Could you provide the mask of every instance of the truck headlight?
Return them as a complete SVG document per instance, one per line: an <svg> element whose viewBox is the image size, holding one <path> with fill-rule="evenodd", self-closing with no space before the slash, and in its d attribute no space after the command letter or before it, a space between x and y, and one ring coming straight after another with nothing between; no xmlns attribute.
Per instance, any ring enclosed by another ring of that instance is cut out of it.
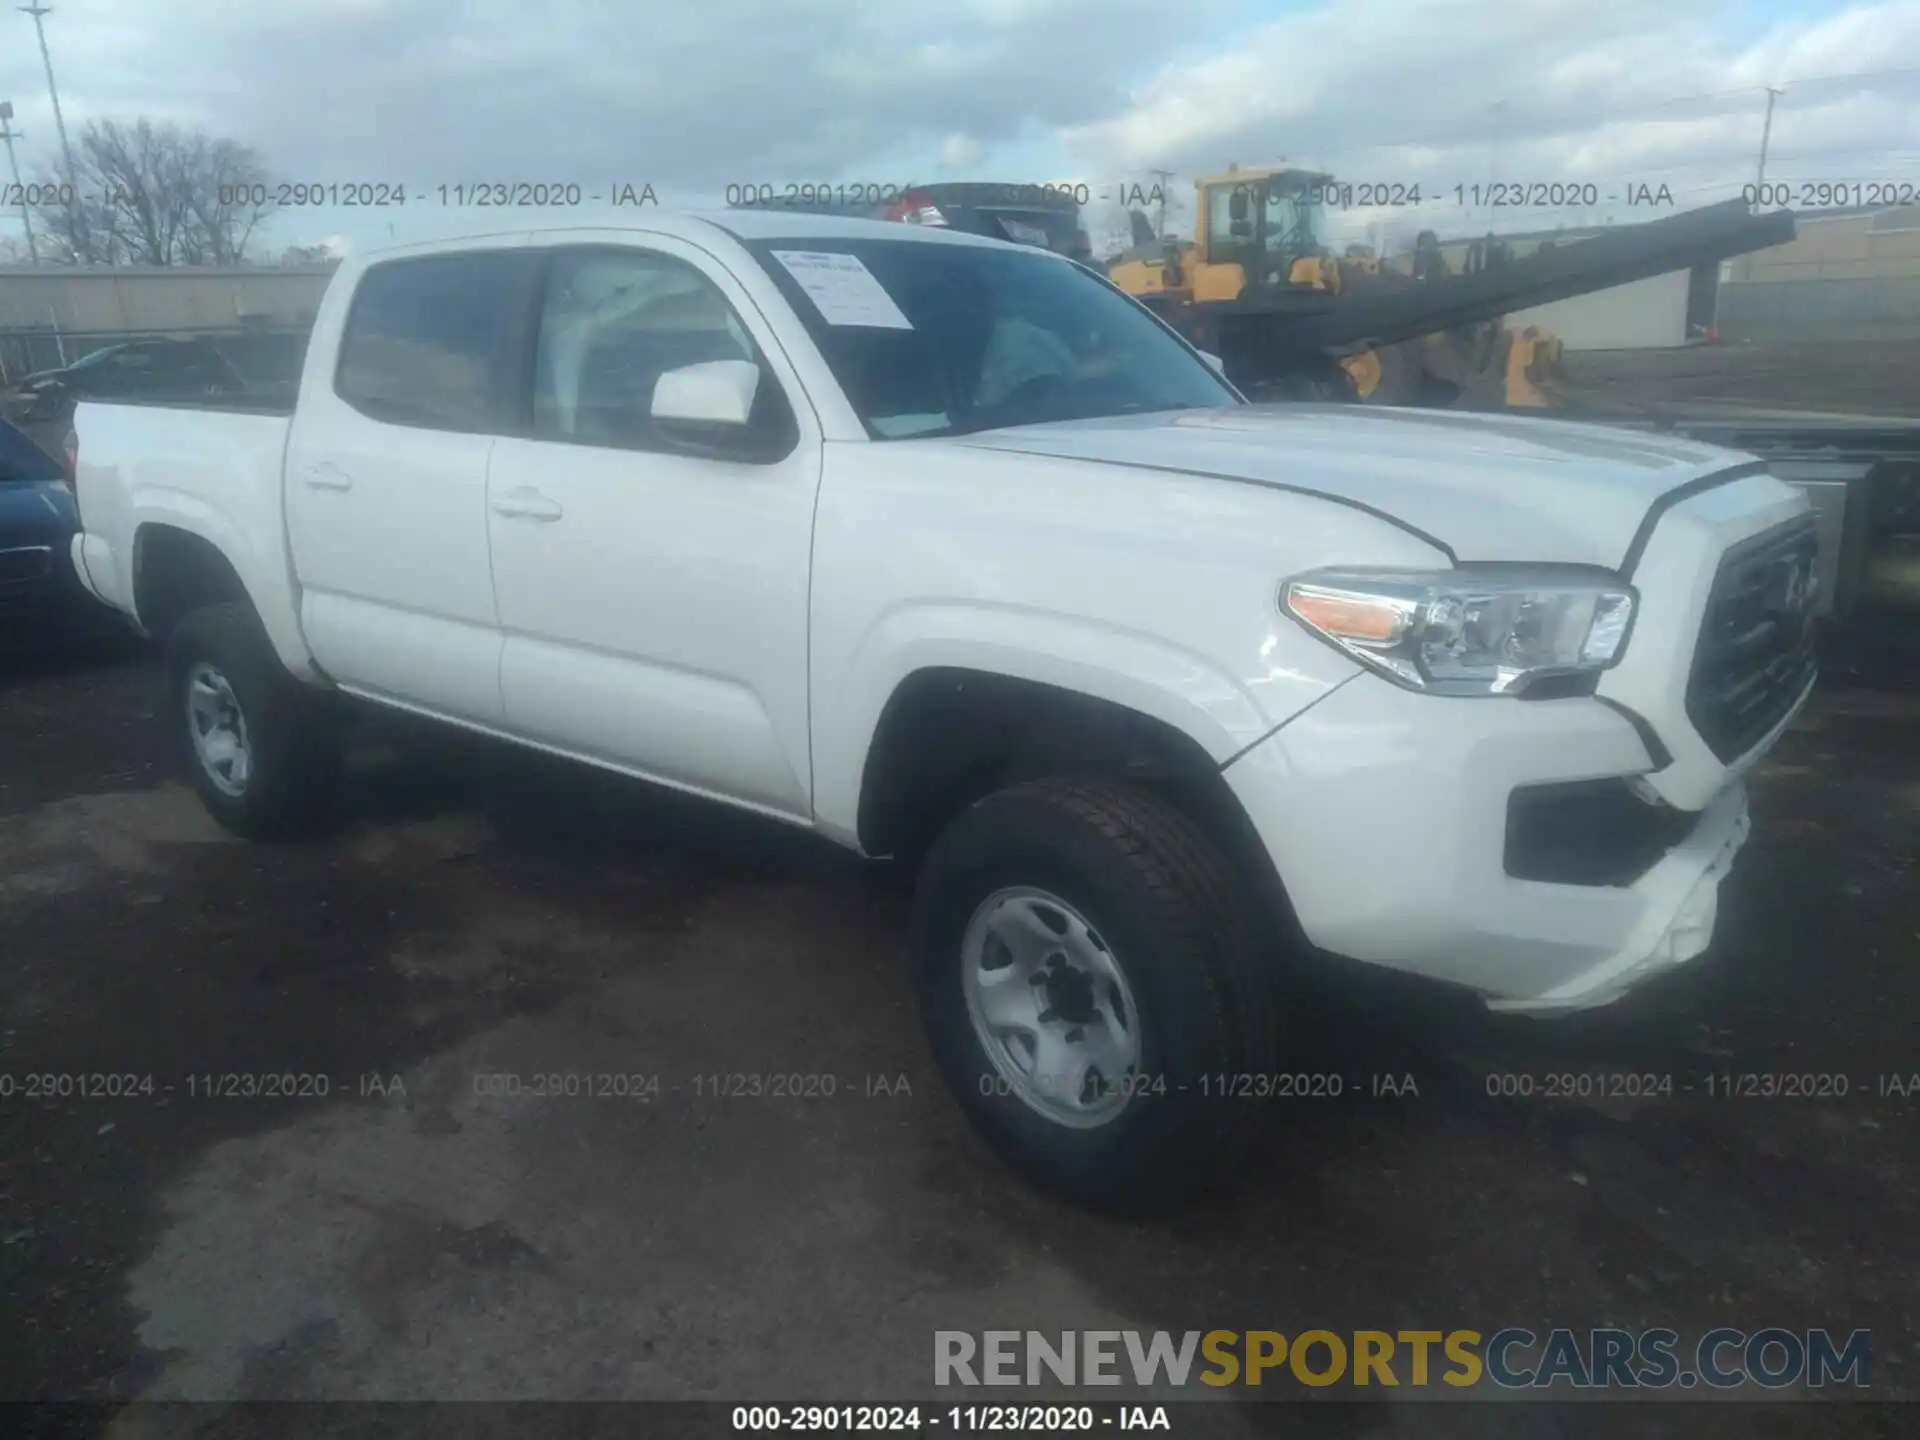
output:
<svg viewBox="0 0 1920 1440"><path fill-rule="evenodd" d="M1281 606L1311 631L1398 684L1421 692L1458 696L1591 694L1600 673L1623 654L1635 606L1634 591L1616 580L1586 572L1529 567L1490 566L1439 571L1334 569L1312 572L1287 581L1281 589Z"/></svg>

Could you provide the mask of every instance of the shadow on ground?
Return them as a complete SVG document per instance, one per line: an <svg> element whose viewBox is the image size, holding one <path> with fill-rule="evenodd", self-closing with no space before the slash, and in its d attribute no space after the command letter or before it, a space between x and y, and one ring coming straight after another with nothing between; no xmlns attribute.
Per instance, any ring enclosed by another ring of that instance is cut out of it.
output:
<svg viewBox="0 0 1920 1440"><path fill-rule="evenodd" d="M1340 1096L1275 1106L1273 1137L1235 1196L1169 1224L1127 1225L1067 1211L1014 1185L970 1136L924 1061L899 964L906 903L895 880L799 833L547 762L389 724L370 726L350 780L343 831L308 845L245 847L216 832L155 750L151 659L53 666L0 679L0 954L8 959L3 1068L17 1090L0 1108L0 1316L6 1396L79 1399L853 1397L926 1392L933 1329L1491 1329L1516 1325L1873 1328L1877 1392L1911 1396L1917 1284L1915 1098L1881 1092L1920 1068L1913 857L1920 782L1920 704L1899 635L1878 633L1830 662L1821 700L1755 780L1756 835L1724 898L1722 932L1707 958L1607 1011L1553 1024L1503 1019L1370 973L1317 974L1299 1006L1291 1068L1342 1077ZM1611 1434L1608 1410L1328 1403L1220 1409L1243 1434ZM1838 1411L1674 1406L1636 1417L1636 1434L1831 1435ZM1845 1075L1848 1093L1798 1099L1721 1093L1719 1076ZM239 1433L247 1412L192 1411L203 1433ZM1636 1097L1590 1077L1668 1077ZM432 1433L429 1412L395 1433Z"/></svg>

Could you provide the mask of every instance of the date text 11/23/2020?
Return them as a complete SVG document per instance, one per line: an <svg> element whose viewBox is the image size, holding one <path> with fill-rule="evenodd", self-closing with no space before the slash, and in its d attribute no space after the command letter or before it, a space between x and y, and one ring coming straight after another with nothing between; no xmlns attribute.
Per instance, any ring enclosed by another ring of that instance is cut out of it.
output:
<svg viewBox="0 0 1920 1440"><path fill-rule="evenodd" d="M1920 1099L1920 1070L1860 1075L1840 1071L1772 1072L1715 1071L1687 1077L1665 1072L1486 1072L1482 1078L1486 1096L1520 1101L1667 1100L1688 1094L1712 1099L1826 1103L1899 1102ZM597 1100L651 1103L673 1095L695 1100L796 1101L913 1099L916 1087L905 1072L842 1075L832 1072L703 1072L669 1079L657 1073L475 1071L470 1086L475 1097L541 1100ZM195 1072L165 1082L149 1072L0 1072L0 1100L65 1100L264 1099L384 1098L408 1093L401 1074L377 1071L338 1077L325 1072ZM1171 1086L1161 1077L1135 1073L1111 1085L1113 1092L1159 1097L1176 1090L1226 1102L1281 1102L1420 1099L1422 1084L1412 1072L1348 1076L1338 1072L1203 1074L1194 1084ZM1008 1082L993 1074L979 1079L981 1094L1006 1093Z"/></svg>
<svg viewBox="0 0 1920 1440"><path fill-rule="evenodd" d="M443 182L422 186L396 181L239 182L217 186L214 199L221 209L404 208L410 204L465 209L566 209L582 207L645 208L662 206L659 190L652 181L614 180L603 182L504 179ZM1334 209L1402 208L1438 204L1467 209L1587 209L1621 204L1629 208L1671 208L1680 202L1668 184L1645 181L1601 183L1578 180L1467 182L1440 185L1394 180L1327 180L1307 185L1300 193L1306 204ZM1920 202L1920 184L1888 181L1807 181L1746 185L1740 197L1757 208L1808 211L1881 206L1898 207ZM731 182L723 188L727 208L789 205L880 206L902 201L919 187L913 182ZM1096 185L1064 182L970 185L983 203L1058 205L1112 201L1126 208L1165 204L1173 188L1129 182ZM78 193L71 184L45 183L0 185L0 202L6 207L72 207ZM112 191L102 198L111 205L131 196Z"/></svg>
<svg viewBox="0 0 1920 1440"><path fill-rule="evenodd" d="M694 1100L875 1100L913 1098L916 1090L905 1072L840 1075L829 1072L704 1072L670 1079L659 1074L619 1072L489 1071L473 1073L470 1091L478 1098L627 1101L645 1104L681 1094ZM363 1071L354 1076L304 1071L252 1072L194 1072L174 1078L130 1070L126 1072L0 1072L0 1100L148 1101L187 1100L292 1100L379 1099L407 1095L406 1081L398 1071Z"/></svg>

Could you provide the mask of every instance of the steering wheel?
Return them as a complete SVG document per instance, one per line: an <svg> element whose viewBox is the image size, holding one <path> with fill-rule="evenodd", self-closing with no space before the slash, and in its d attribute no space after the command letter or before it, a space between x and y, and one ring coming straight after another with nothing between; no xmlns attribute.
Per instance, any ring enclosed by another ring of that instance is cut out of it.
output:
<svg viewBox="0 0 1920 1440"><path fill-rule="evenodd" d="M995 408L1006 408L1021 404L1030 404L1064 391L1068 388L1068 380L1057 372L1048 371L1037 374L1021 381L1008 391Z"/></svg>

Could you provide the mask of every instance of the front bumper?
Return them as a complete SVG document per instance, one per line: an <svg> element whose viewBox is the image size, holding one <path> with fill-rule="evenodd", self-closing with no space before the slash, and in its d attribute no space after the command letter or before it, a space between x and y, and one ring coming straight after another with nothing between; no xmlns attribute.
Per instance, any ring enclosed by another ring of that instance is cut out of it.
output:
<svg viewBox="0 0 1920 1440"><path fill-rule="evenodd" d="M1608 1003L1645 978L1688 961L1706 949L1716 917L1718 887L1750 829L1742 773L1777 739L1805 703L1805 693L1770 734L1732 769L1680 839L1627 884L1569 884L1514 878L1505 861L1511 796L1524 787L1642 775L1657 767L1631 720L1595 698L1540 701L1449 699L1415 694L1362 674L1231 763L1224 773L1273 857L1308 940L1331 953L1470 987L1498 1009L1547 1013Z"/></svg>

